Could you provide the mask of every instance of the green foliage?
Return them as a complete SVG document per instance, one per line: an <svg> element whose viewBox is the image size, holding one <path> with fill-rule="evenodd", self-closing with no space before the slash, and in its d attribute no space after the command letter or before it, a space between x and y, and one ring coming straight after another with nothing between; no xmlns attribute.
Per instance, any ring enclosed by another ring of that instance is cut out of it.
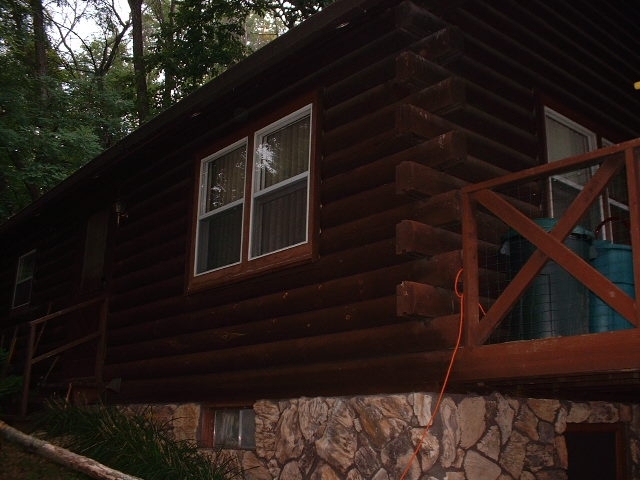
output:
<svg viewBox="0 0 640 480"><path fill-rule="evenodd" d="M80 454L94 459L114 469L149 480L225 480L238 477L240 473L232 460L219 452L215 453L210 457L199 451L196 445L191 442L173 440L167 427L153 418L149 409L145 409L137 413L126 413L121 409L101 405L85 407L73 406L65 402L51 402L41 417L40 424L47 432L48 436L61 438L65 447Z"/></svg>
<svg viewBox="0 0 640 480"><path fill-rule="evenodd" d="M36 67L36 38L33 19L36 2L25 0L0 0L0 222L17 212L68 176L105 149L110 147L138 126L134 77L130 40L126 35L132 23L108 1L69 0L47 3L46 73ZM268 39L297 24L333 1L330 0L144 0L143 35L147 58L145 74L152 115L158 113L192 92L261 45ZM85 38L74 28L89 19L96 23L96 31ZM71 14L67 26L55 22ZM69 39L81 40L74 44Z"/></svg>

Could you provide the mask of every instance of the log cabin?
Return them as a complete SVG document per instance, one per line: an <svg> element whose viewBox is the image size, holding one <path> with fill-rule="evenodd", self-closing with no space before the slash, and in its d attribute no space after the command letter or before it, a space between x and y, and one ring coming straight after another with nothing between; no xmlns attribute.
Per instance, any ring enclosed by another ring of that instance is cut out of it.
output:
<svg viewBox="0 0 640 480"><path fill-rule="evenodd" d="M441 0L340 0L244 60L129 135L0 227L0 314L2 345L26 380L19 406L24 413L39 392L96 386L111 403L171 405L172 412L192 412L192 437L203 445L234 449L249 478L455 478L459 479L640 478L640 314L635 300L640 283L640 120L640 36L640 9L628 2Z"/></svg>

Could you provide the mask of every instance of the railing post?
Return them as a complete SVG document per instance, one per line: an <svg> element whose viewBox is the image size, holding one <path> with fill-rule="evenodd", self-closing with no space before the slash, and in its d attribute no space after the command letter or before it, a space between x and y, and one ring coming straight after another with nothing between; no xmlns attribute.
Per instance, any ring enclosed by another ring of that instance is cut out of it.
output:
<svg viewBox="0 0 640 480"><path fill-rule="evenodd" d="M32 366L32 361L34 354L35 334L36 326L33 322L29 322L29 334L24 368L23 377L23 388L20 412L22 416L26 415L28 407L29 393L30 382Z"/></svg>
<svg viewBox="0 0 640 480"><path fill-rule="evenodd" d="M463 247L463 290L462 319L465 323L464 327L465 337L465 345L469 347L477 345L477 332L480 320L479 311L479 289L478 246L478 242L476 212L476 204L469 193L463 191L461 200L462 204L462 225Z"/></svg>
<svg viewBox="0 0 640 480"><path fill-rule="evenodd" d="M640 329L640 146L632 147L625 149L625 157L627 177L629 213L630 221L630 231L632 250L632 255L635 289L635 326Z"/></svg>

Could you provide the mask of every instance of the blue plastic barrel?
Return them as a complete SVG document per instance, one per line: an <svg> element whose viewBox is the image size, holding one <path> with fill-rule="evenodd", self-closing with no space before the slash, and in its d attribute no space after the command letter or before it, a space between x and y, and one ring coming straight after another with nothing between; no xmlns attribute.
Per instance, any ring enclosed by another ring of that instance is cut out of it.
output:
<svg viewBox="0 0 640 480"><path fill-rule="evenodd" d="M548 261L518 302L506 320L506 327L509 331L507 336L509 340L531 339L584 334L589 332L589 289L553 261ZM535 250L535 246L512 229L507 235L503 247L508 255L508 277L513 278ZM591 245L594 235L590 230L577 226L565 240L565 245L582 258L588 261L591 255ZM541 218L534 221L548 233L557 225L557 219Z"/></svg>
<svg viewBox="0 0 640 480"><path fill-rule="evenodd" d="M632 250L630 245L615 244L605 241L595 241L594 245L596 249L597 255L591 262L596 269L631 297L635 299L635 288L633 270ZM601 332L631 328L634 326L626 320L598 296L591 292L590 297L590 315L589 328L590 332Z"/></svg>

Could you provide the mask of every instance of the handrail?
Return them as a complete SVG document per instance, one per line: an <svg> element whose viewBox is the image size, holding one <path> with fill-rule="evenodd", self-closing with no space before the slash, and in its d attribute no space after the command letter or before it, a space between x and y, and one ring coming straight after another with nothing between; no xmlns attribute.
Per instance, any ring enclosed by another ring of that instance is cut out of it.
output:
<svg viewBox="0 0 640 480"><path fill-rule="evenodd" d="M98 341L94 371L95 378L98 382L102 382L102 374L106 345L106 325L108 309L108 296L101 295L91 299L43 316L28 322L29 333L23 379L23 388L21 406L21 413L24 417L27 412L32 368L35 364L59 354L94 340ZM98 325L95 331L65 343L57 347L36 356L36 331L38 326L44 327L48 321L60 318L70 314L84 310L95 305L100 305L98 316Z"/></svg>
<svg viewBox="0 0 640 480"><path fill-rule="evenodd" d="M634 300L603 275L567 247L563 243L591 205L595 202L614 176L625 166L627 174L628 199L630 214L630 231L633 256L636 299L640 299L640 138L585 154L511 173L501 177L466 186L461 189L462 203L463 262L465 295L466 327L465 341L467 346L471 347L483 344L519 299L548 260L553 260L564 268L636 327L640 327L640 310L639 301ZM487 311L481 320L478 306L479 297L478 274L478 229L476 213L479 206L487 209L533 244L537 249ZM590 166L598 163L602 164L550 232L546 232L494 190L507 186L512 186L548 177L556 174Z"/></svg>

